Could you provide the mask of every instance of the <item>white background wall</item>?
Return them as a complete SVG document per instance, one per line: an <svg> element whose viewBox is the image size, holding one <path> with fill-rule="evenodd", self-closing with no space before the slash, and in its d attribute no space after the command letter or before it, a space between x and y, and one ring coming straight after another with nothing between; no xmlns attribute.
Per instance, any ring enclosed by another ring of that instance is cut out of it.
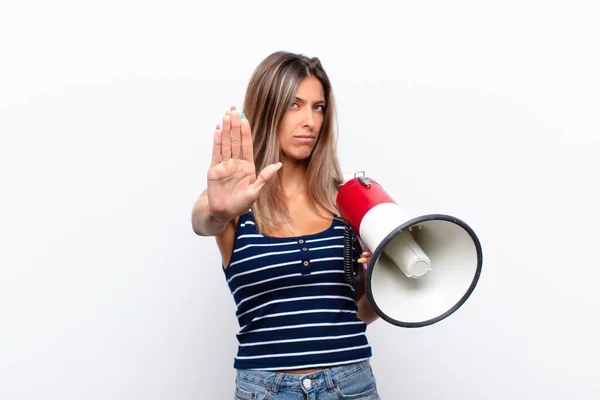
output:
<svg viewBox="0 0 600 400"><path fill-rule="evenodd" d="M215 2L203 5L196 1L149 2L129 0L94 2L1 0L0 5L0 373L0 399L78 399L231 399L237 323L213 238L195 237L190 222L191 207L205 186L213 129L229 105L241 105L247 82L255 66L271 52L282 49L320 57L333 82L339 105L341 163L346 174L361 170L378 180L409 214L447 213L465 220L477 233L483 245L484 261L480 283L467 303L448 319L424 329L401 329L379 320L367 329L380 393L383 399L597 399L600 394L598 323L600 264L597 257L599 229L600 73L598 7L593 1L311 2Z"/></svg>

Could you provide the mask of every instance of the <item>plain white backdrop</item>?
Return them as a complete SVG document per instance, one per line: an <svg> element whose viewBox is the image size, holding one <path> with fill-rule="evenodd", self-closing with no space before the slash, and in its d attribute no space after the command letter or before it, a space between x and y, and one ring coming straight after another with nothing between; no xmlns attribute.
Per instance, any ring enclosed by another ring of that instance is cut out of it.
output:
<svg viewBox="0 0 600 400"><path fill-rule="evenodd" d="M272 51L287 50L319 57L330 76L338 102L340 159L345 173L363 171L380 182L408 214L446 213L464 220L476 231L483 246L483 273L469 301L448 319L426 328L402 329L378 320L367 331L374 354L372 361L382 399L597 399L600 394L598 329L600 266L598 259L600 140L600 72L598 9L594 1L568 1L286 2L110 1L0 1L0 398L4 400L63 399L159 400L231 399L233 391L236 322L234 305L223 275L214 239L195 236L190 225L191 208L205 185L213 130L230 104L240 108L249 77L258 63Z"/></svg>

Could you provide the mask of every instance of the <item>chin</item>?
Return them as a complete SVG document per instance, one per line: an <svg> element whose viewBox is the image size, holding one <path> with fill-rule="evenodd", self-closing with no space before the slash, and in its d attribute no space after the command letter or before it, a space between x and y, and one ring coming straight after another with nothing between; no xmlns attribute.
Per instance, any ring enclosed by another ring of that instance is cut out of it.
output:
<svg viewBox="0 0 600 400"><path fill-rule="evenodd" d="M308 161L312 153L313 152L305 152L307 153L302 153L292 156L292 158L298 161Z"/></svg>
<svg viewBox="0 0 600 400"><path fill-rule="evenodd" d="M308 163L309 157L300 157L290 156L292 157L287 157L287 161L289 162L301 164L299 163Z"/></svg>
<svg viewBox="0 0 600 400"><path fill-rule="evenodd" d="M306 161L308 160L312 153L312 149L309 151L299 151L288 153L287 153L285 157L291 161L299 162Z"/></svg>

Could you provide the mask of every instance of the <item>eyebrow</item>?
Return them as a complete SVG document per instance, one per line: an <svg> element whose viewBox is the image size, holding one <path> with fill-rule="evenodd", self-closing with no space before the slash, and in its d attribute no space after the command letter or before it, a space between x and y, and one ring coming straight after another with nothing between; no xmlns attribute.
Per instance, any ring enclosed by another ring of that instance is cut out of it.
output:
<svg viewBox="0 0 600 400"><path fill-rule="evenodd" d="M306 100L296 96L295 99L300 101L304 103L306 102ZM325 103L327 102L323 99L324 100L319 100L314 103L315 104Z"/></svg>

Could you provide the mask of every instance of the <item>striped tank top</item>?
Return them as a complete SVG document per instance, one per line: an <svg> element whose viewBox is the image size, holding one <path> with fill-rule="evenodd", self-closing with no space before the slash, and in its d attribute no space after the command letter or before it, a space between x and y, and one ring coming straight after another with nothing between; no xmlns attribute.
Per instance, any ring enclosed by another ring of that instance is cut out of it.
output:
<svg viewBox="0 0 600 400"><path fill-rule="evenodd" d="M342 221L335 218L328 229L316 234L294 237L278 238L262 235L257 231L252 211L239 216L230 265L223 271L237 307L236 314L240 327L237 337L239 344L234 363L235 369L281 370L325 367L367 360L372 354L366 335L366 324L357 317L356 296L353 287L345 282L343 266L343 236L345 225Z"/></svg>

